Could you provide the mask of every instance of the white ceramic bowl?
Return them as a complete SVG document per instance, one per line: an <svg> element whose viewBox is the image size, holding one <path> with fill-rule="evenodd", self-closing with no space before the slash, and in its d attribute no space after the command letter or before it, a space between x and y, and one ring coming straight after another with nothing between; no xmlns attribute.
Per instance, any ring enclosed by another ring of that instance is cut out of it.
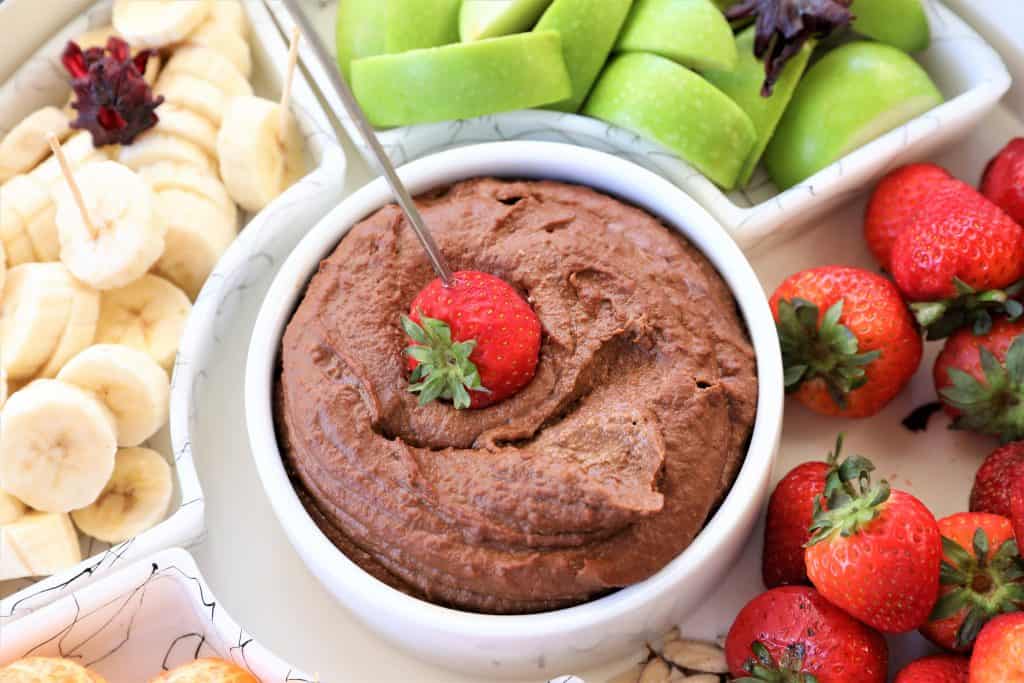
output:
<svg viewBox="0 0 1024 683"><path fill-rule="evenodd" d="M382 178L353 194L318 224L298 245L273 281L255 325L248 358L245 388L246 413L252 449L265 490L290 540L313 573L343 603L373 629L424 660L486 678L549 676L616 658L679 621L704 598L738 557L762 508L781 431L783 396L782 367L774 323L760 284L742 252L705 210L667 180L621 159L579 147L540 142L502 142L450 150L407 164L399 173L414 195L464 179L481 176L563 180L592 187L643 208L680 231L711 260L733 291L751 336L758 361L759 392L757 417L746 461L726 500L691 546L651 579L580 606L535 615L493 616L457 611L412 598L381 583L354 564L329 541L304 510L286 474L275 437L271 393L282 334L312 275L350 227L393 200Z"/></svg>
<svg viewBox="0 0 1024 683"><path fill-rule="evenodd" d="M4 627L0 647L0 667L26 656L62 656L73 659L102 675L109 683L144 683L164 670L204 657L217 657L231 661L255 674L264 683L314 680L266 650L229 616L210 591L190 554L181 549L169 549L124 567L97 582L77 590L16 623Z"/></svg>
<svg viewBox="0 0 1024 683"><path fill-rule="evenodd" d="M1012 82L1000 55L980 35L939 0L923 0L934 39L929 49L915 56L933 78L947 102L867 144L790 189L781 193L760 168L748 187L727 194L669 149L623 128L587 117L543 110L515 111L465 120L402 127L379 132L379 138L396 165L452 147L498 140L541 140L567 142L604 151L627 158L666 177L696 199L728 230L743 248L783 239L853 196L894 166L924 159L963 137L997 104ZM1004 24L1006 34L1019 33L1014 0L953 0L960 5L1006 5ZM319 24L328 40L333 45L332 2L320 2ZM310 70L334 111L344 111L318 69ZM352 139L359 145L360 138L350 119L340 116Z"/></svg>

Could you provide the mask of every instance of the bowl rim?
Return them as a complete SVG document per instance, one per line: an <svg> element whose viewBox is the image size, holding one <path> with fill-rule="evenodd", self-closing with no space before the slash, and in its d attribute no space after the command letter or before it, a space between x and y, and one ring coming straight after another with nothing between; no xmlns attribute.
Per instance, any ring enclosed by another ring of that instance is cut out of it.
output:
<svg viewBox="0 0 1024 683"><path fill-rule="evenodd" d="M783 370L775 325L763 289L748 260L722 226L693 199L661 177L634 164L602 152L553 142L507 141L456 148L413 161L398 170L413 195L463 179L486 176L552 179L588 186L645 209L688 238L712 263L734 295L754 347L758 378L758 406L746 458L726 498L689 547L649 579L583 604L548 612L523 615L487 615L440 606L402 593L371 576L336 548L307 514L286 474L276 439L272 406L272 383L283 331L317 267L353 225L393 200L385 180L379 177L351 195L322 219L296 246L275 277L260 308L251 339L245 372L244 401L251 449L262 484L280 522L301 558L335 596L334 585L372 594L376 611L395 615L428 631L488 637L536 638L613 621L643 605L651 604L698 569L728 541L735 530L764 497L781 434L783 411Z"/></svg>

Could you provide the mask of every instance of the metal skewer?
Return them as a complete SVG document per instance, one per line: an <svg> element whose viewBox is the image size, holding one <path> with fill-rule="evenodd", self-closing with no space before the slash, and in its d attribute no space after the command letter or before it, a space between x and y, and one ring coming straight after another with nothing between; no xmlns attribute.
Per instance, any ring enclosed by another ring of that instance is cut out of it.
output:
<svg viewBox="0 0 1024 683"><path fill-rule="evenodd" d="M450 282L451 272L421 215L416 208L411 196L398 176L395 169L380 143L372 127L328 51L296 0L283 0L286 6L303 33L349 115L375 158L376 162L387 181L397 202L405 214L437 274L446 285Z"/></svg>

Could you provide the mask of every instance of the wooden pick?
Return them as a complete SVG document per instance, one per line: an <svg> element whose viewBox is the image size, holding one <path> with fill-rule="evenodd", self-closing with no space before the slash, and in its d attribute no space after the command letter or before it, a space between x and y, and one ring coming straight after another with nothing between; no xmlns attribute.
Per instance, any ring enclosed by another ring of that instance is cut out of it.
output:
<svg viewBox="0 0 1024 683"><path fill-rule="evenodd" d="M298 48L301 35L299 27L295 26L292 31L290 42L288 63L279 106L280 124L280 129L283 135L288 122L290 93L297 63L298 53Z"/></svg>
<svg viewBox="0 0 1024 683"><path fill-rule="evenodd" d="M74 178L72 170L58 138L54 133L50 132L45 136L60 166L73 198L78 206L83 222L91 237L96 238L99 232L91 221L82 193Z"/></svg>

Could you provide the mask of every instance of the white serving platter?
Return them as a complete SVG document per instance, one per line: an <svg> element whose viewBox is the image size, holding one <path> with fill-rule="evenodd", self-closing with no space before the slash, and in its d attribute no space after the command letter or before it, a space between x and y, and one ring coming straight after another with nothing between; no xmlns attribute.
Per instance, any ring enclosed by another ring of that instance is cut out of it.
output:
<svg viewBox="0 0 1024 683"><path fill-rule="evenodd" d="M223 257L197 299L182 341L171 383L171 423L147 444L166 455L173 465L175 488L169 518L131 540L111 546L82 536L83 562L72 569L34 583L31 579L0 582L0 630L12 622L132 560L168 547L189 544L203 535L205 499L187 441L172 450L170 434L196 419L192 397L204 374L195 371L218 333L216 322L218 314L231 307L234 299L227 292L243 290L252 268L261 263L263 246L272 240L279 225L302 231L328 210L341 196L347 165L323 110L304 77L298 76L293 83L291 105L307 143L311 172L259 214L245 217L244 229ZM0 59L0 136L37 107L65 103L69 90L59 56L67 40L91 28L110 24L110 0L9 0L0 4L0 26L9 27L11 35L17 35L15 54L29 54L23 63ZM256 0L243 0L251 30L250 41L254 65L253 83L256 93L277 98L287 62L287 44L264 4Z"/></svg>
<svg viewBox="0 0 1024 683"><path fill-rule="evenodd" d="M306 681L315 680L272 654L234 621L207 586L192 556L182 549L169 549L128 565L90 585L74 591L4 630L0 646L0 667L26 656L67 657L102 675L110 683L142 683L167 670L200 658L215 657L230 661L256 675L264 683Z"/></svg>
<svg viewBox="0 0 1024 683"><path fill-rule="evenodd" d="M405 127L380 132L378 136L394 163L400 164L447 148L497 140L519 139L567 142L602 150L630 160L665 176L697 200L728 229L743 249L768 241L777 243L824 215L895 166L924 158L963 138L996 103L1010 87L1010 77L997 51L939 0L924 0L933 35L931 48L916 56L947 99L946 103L871 142L794 187L780 193L760 168L747 188L727 194L667 148L624 129L588 117L541 110L524 110L465 120ZM311 5L323 38L333 47L336 0L315 0ZM314 76L334 110L342 112L340 103L316 71ZM358 141L358 133L349 119L340 117L351 138ZM1013 0L988 0L1001 5L1015 4ZM356 142L364 154L368 151Z"/></svg>

